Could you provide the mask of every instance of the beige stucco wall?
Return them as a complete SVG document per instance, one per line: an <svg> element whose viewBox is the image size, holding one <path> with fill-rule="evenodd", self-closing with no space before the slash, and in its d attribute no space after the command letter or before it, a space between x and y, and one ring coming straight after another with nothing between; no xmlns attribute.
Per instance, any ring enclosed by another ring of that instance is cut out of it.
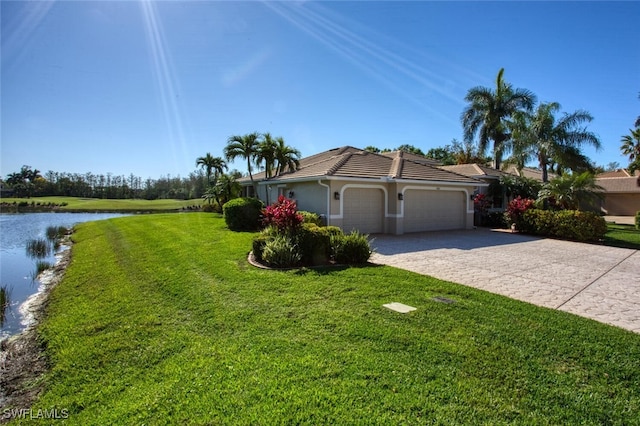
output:
<svg viewBox="0 0 640 426"><path fill-rule="evenodd" d="M383 191L386 205L381 206L383 221L383 232L393 234L404 234L404 196L407 190L444 191L460 194L465 199L466 209L464 216L464 228L469 229L473 228L473 211L474 207L470 197L477 188L473 186L442 185L430 185L418 182L399 182L392 180L371 181L367 182L351 180L323 180L294 183L283 183L270 185L269 202L274 202L277 198L281 194L296 201L299 209L316 213L325 216L329 225L344 227L345 193L351 189L351 194L356 194L358 189L377 189ZM259 185L259 192L262 200L266 202L266 193L268 189L266 185ZM400 194L403 199L398 199ZM289 197L292 192L293 197Z"/></svg>

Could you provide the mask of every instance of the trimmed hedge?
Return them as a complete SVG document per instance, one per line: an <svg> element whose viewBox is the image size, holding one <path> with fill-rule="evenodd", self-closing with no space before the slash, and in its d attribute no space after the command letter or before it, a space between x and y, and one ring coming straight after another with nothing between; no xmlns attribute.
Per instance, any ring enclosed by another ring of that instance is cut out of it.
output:
<svg viewBox="0 0 640 426"><path fill-rule="evenodd" d="M602 240L607 231L607 227L604 218L595 213L572 210L562 210L558 211L534 209L529 209L522 215L518 230L527 233L564 239L586 242L594 242Z"/></svg>
<svg viewBox="0 0 640 426"><path fill-rule="evenodd" d="M640 230L640 211L637 211L635 217L635 225L636 229Z"/></svg>
<svg viewBox="0 0 640 426"><path fill-rule="evenodd" d="M229 228L234 231L254 231L260 228L261 213L264 206L263 202L255 198L236 198L225 203L223 207L223 211L225 222Z"/></svg>

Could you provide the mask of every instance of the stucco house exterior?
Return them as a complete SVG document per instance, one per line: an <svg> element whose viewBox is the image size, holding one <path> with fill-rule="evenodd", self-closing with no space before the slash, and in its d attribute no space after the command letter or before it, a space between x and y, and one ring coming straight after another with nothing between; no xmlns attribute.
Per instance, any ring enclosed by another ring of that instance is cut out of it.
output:
<svg viewBox="0 0 640 426"><path fill-rule="evenodd" d="M473 227L474 206L472 198L474 193L487 184L479 180L435 167L433 161L399 151L378 154L349 146L343 146L300 159L300 169L267 179L263 172L253 176L257 184L259 198L270 204L280 195L296 200L299 209L317 213L325 218L327 224L340 227L347 232L356 229L363 233L376 233L399 234L424 231L466 229ZM252 190L249 178L240 179L249 196Z"/></svg>
<svg viewBox="0 0 640 426"><path fill-rule="evenodd" d="M616 216L631 216L635 215L637 211L640 211L640 173L636 172L636 176L632 176L627 170L622 169L620 170L599 174L596 178L596 183L600 186L604 188L604 199L602 203L602 212L607 215Z"/></svg>

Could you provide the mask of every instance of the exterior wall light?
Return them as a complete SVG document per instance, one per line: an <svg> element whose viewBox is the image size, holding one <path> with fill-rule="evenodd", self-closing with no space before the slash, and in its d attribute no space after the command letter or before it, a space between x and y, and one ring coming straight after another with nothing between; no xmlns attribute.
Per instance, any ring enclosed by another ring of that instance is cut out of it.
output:
<svg viewBox="0 0 640 426"><path fill-rule="evenodd" d="M403 199L403 195L402 193L398 193L397 198L398 196L398 200L402 201Z"/></svg>
<svg viewBox="0 0 640 426"><path fill-rule="evenodd" d="M294 191L289 191L288 196L290 199L294 197Z"/></svg>
<svg viewBox="0 0 640 426"><path fill-rule="evenodd" d="M334 192L334 199L336 200L340 200L340 193L338 192Z"/></svg>

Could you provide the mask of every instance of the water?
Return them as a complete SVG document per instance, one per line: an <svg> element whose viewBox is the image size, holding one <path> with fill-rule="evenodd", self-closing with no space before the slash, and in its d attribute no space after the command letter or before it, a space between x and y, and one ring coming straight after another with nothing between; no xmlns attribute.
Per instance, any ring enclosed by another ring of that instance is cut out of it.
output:
<svg viewBox="0 0 640 426"><path fill-rule="evenodd" d="M25 328L24 319L19 308L29 297L41 289L41 283L34 277L36 269L36 260L27 255L26 248L28 241L38 238L46 239L46 229L50 226L62 226L70 228L79 223L122 216L125 214L109 213L21 213L19 214L0 214L0 286L8 287L10 304L5 311L5 320L0 328L0 340L20 332ZM53 265L56 261L54 252L41 260Z"/></svg>

